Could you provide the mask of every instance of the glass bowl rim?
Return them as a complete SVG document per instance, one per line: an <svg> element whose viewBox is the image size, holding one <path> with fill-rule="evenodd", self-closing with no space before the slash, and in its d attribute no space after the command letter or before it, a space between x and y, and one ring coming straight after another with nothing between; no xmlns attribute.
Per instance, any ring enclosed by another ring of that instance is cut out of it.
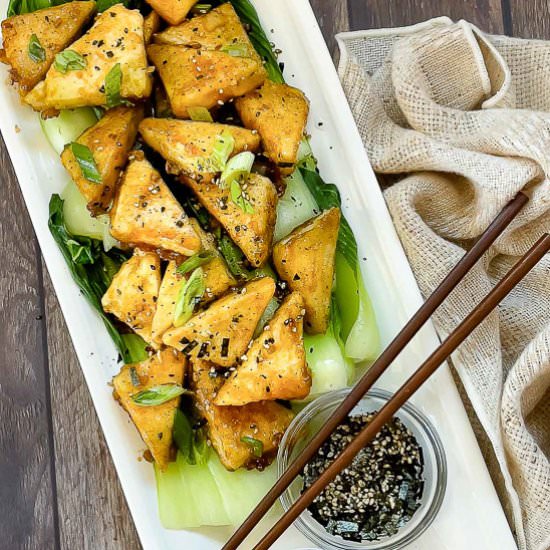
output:
<svg viewBox="0 0 550 550"><path fill-rule="evenodd" d="M430 445L434 455L435 489L431 498L423 504L424 514L415 526L407 533L403 535L396 534L380 541L358 543L331 535L310 515L303 513L296 519L295 524L299 531L314 543L331 550L398 550L404 548L423 534L437 516L443 502L447 485L447 465L446 456L442 442L434 426L420 409L409 401L394 415L398 417L402 409L414 419L423 436L423 445ZM321 395L305 406L294 418L284 434L279 447L277 458L278 478L282 475L288 462L287 453L291 438L304 426L308 424L316 415L331 405L337 406L350 392L353 388L341 388ZM373 398L386 401L394 394L386 390L373 388L362 397L358 404L364 399ZM285 512L290 508L294 501L290 495L290 489L286 489L279 499Z"/></svg>

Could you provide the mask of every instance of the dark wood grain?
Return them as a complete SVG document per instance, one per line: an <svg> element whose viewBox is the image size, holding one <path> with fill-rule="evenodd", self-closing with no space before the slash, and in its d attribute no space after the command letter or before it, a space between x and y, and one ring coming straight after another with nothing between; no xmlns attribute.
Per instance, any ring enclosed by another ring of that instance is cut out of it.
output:
<svg viewBox="0 0 550 550"><path fill-rule="evenodd" d="M438 16L446 15L455 20L466 19L488 32L503 33L503 16L501 0L361 0L348 0L349 16L352 30L385 27L392 27L410 25ZM522 4L530 2L517 1ZM546 0L540 0L541 4Z"/></svg>
<svg viewBox="0 0 550 550"><path fill-rule="evenodd" d="M42 281L42 267L35 238L4 145L0 139L0 257L2 261L0 281L0 342L3 351L0 369L0 548L19 549L81 548L129 550L139 548L139 543L64 322L48 278ZM547 0L310 0L333 57L337 55L334 34L343 30L408 25L439 15L448 15L455 20L465 18L488 32L505 33L523 37L550 38L550 8Z"/></svg>
<svg viewBox="0 0 550 550"><path fill-rule="evenodd" d="M510 18L511 28L506 30L514 36L526 38L550 39L550 3L546 0L508 0L510 9Z"/></svg>
<svg viewBox="0 0 550 550"><path fill-rule="evenodd" d="M56 502L48 373L42 299L42 274L35 237L3 140L0 139L0 182L2 189L0 204L0 256L1 260L0 317L0 347L1 351L0 391L0 547L12 549L46 549L58 547Z"/></svg>
<svg viewBox="0 0 550 550"><path fill-rule="evenodd" d="M61 548L80 549L84 548L110 550L139 548L139 541L111 459L81 370L50 280L47 275L44 284L48 332L48 353L50 368L50 381L52 396L52 409L59 516L62 520L59 527Z"/></svg>

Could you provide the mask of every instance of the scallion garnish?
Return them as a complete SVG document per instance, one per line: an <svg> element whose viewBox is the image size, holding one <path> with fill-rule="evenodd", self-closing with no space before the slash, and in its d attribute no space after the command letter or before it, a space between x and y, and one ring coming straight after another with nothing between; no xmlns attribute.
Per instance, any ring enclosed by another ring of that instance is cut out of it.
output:
<svg viewBox="0 0 550 550"><path fill-rule="evenodd" d="M235 180L240 183L246 180L251 171L254 160L254 154L248 151L246 151L238 154L231 158L227 163L220 177L220 186L223 188L230 184Z"/></svg>
<svg viewBox="0 0 550 550"><path fill-rule="evenodd" d="M254 456L260 458L263 454L263 442L259 440L249 436L243 436L240 441L251 447Z"/></svg>
<svg viewBox="0 0 550 550"><path fill-rule="evenodd" d="M230 188L230 193L232 201L242 210L246 213L250 214L254 214L254 209L252 205L248 199L244 194L241 186L238 181L234 179L231 181Z"/></svg>
<svg viewBox="0 0 550 550"><path fill-rule="evenodd" d="M187 107L187 111L191 120L195 121L212 122L214 121L208 109L204 107Z"/></svg>
<svg viewBox="0 0 550 550"><path fill-rule="evenodd" d="M216 136L216 143L211 154L210 161L214 170L222 172L224 170L228 160L235 146L235 140L232 134L225 129L220 135Z"/></svg>
<svg viewBox="0 0 550 550"><path fill-rule="evenodd" d="M30 59L36 63L44 62L46 58L46 53L39 40L36 34L32 34L28 46L28 55Z"/></svg>
<svg viewBox="0 0 550 550"><path fill-rule="evenodd" d="M191 11L194 15L201 15L207 13L212 9L212 5L211 4L203 3L198 3L193 6L193 7Z"/></svg>
<svg viewBox="0 0 550 550"><path fill-rule="evenodd" d="M202 268L198 266L191 274L188 280L183 282L178 295L174 312L174 319L173 321L174 327L179 327L192 317L195 307L201 300L205 292L204 274Z"/></svg>
<svg viewBox="0 0 550 550"><path fill-rule="evenodd" d="M129 101L121 97L121 88L123 75L120 63L116 63L106 76L104 86L104 91L106 98L106 108L112 108L120 105L131 106L134 105Z"/></svg>
<svg viewBox="0 0 550 550"><path fill-rule="evenodd" d="M86 146L77 142L72 142L69 146L81 170L83 177L89 181L96 184L101 184L102 180L91 150Z"/></svg>
<svg viewBox="0 0 550 550"><path fill-rule="evenodd" d="M65 50L55 55L54 68L55 66L56 70L64 74L70 71L79 70L84 68L87 66L87 62L85 58L80 54L73 50Z"/></svg>
<svg viewBox="0 0 550 550"><path fill-rule="evenodd" d="M175 384L162 384L141 391L138 393L131 396L132 401L137 405L142 406L154 406L163 404L187 392L181 385Z"/></svg>
<svg viewBox="0 0 550 550"><path fill-rule="evenodd" d="M249 57L249 50L246 44L238 43L233 44L229 44L222 47L220 50L234 57Z"/></svg>
<svg viewBox="0 0 550 550"><path fill-rule="evenodd" d="M184 275L205 264L209 262L216 257L216 252L212 250L206 250L197 253L192 256L183 262L177 269L177 273Z"/></svg>

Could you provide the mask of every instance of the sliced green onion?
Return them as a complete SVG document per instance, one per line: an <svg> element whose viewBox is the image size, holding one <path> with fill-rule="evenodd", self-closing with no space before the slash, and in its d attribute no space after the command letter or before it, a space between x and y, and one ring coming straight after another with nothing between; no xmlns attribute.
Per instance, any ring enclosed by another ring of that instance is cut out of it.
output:
<svg viewBox="0 0 550 550"><path fill-rule="evenodd" d="M151 387L131 396L132 401L136 404L142 406L156 406L167 402L187 392L181 385L175 384L163 384L157 386Z"/></svg>
<svg viewBox="0 0 550 550"><path fill-rule="evenodd" d="M220 50L234 57L249 57L249 50L246 44L238 43L233 44L229 44L222 47Z"/></svg>
<svg viewBox="0 0 550 550"><path fill-rule="evenodd" d="M230 195L233 202L242 210L246 213L250 214L254 214L254 209L250 201L246 197L243 192L241 186L237 180L232 180L230 186Z"/></svg>
<svg viewBox="0 0 550 550"><path fill-rule="evenodd" d="M38 38L36 34L32 34L28 46L28 55L30 59L36 63L44 62L46 58L46 53L44 49L40 43Z"/></svg>
<svg viewBox="0 0 550 550"><path fill-rule="evenodd" d="M106 108L112 108L120 105L131 106L134 105L129 101L121 97L121 88L123 75L120 63L116 63L106 76L104 86L104 91L106 98Z"/></svg>
<svg viewBox="0 0 550 550"><path fill-rule="evenodd" d="M217 256L216 252L212 250L206 250L197 253L192 256L183 262L177 269L177 273L184 275L205 264L209 262Z"/></svg>
<svg viewBox="0 0 550 550"><path fill-rule="evenodd" d="M246 436L241 437L241 441L251 447L254 456L260 458L263 454L263 442L259 440L252 437Z"/></svg>
<svg viewBox="0 0 550 550"><path fill-rule="evenodd" d="M233 181L242 182L247 178L250 173L255 158L253 153L246 151L238 154L231 158L227 163L220 177L220 183L221 187L229 186Z"/></svg>
<svg viewBox="0 0 550 550"><path fill-rule="evenodd" d="M207 3L198 3L193 6L193 7L191 11L194 15L199 15L208 13L212 8L212 5Z"/></svg>
<svg viewBox="0 0 550 550"><path fill-rule="evenodd" d="M210 158L213 168L218 171L222 172L224 169L230 156L233 151L235 144L235 140L232 134L225 129L220 135L216 136L216 144L215 144Z"/></svg>
<svg viewBox="0 0 550 550"><path fill-rule="evenodd" d="M70 148L81 170L83 177L89 181L96 184L101 184L101 176L100 174L92 153L90 149L86 146L77 142L71 142Z"/></svg>
<svg viewBox="0 0 550 550"><path fill-rule="evenodd" d="M173 323L175 327L179 327L192 317L195 307L200 301L205 293L204 274L202 268L198 266L192 273L187 281L183 281L177 299L174 314L174 319Z"/></svg>
<svg viewBox="0 0 550 550"><path fill-rule="evenodd" d="M196 121L213 122L213 119L208 109L204 107L187 107L187 111L191 120Z"/></svg>
<svg viewBox="0 0 550 550"><path fill-rule="evenodd" d="M84 68L87 66L87 62L85 58L80 54L76 51L67 49L55 55L54 68L55 66L56 70L64 74L65 74L69 71L79 70Z"/></svg>

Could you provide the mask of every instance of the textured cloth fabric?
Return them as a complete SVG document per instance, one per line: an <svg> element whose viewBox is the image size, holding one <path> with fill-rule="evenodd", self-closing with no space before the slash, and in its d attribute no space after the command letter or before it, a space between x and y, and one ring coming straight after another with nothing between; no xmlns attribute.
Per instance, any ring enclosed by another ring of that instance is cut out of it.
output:
<svg viewBox="0 0 550 550"><path fill-rule="evenodd" d="M341 49L339 73L372 165L378 174L394 174L381 179L396 182L385 187L385 199L423 295L428 296L502 208L522 189L531 199L507 230L433 317L440 337L445 337L518 259L550 226L550 42L487 35L467 22L439 18L411 27L339 34L337 38ZM521 550L549 550L550 542L550 254L546 257L455 353L451 360L479 421L478 440L490 442L493 459L487 462Z"/></svg>

